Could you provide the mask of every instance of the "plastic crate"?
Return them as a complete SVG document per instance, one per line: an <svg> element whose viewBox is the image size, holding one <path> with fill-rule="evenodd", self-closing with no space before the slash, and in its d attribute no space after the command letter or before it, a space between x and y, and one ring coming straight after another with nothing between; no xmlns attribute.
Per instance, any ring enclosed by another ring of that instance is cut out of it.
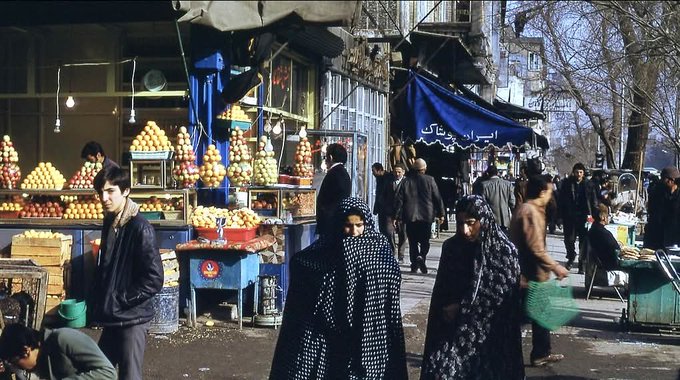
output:
<svg viewBox="0 0 680 380"><path fill-rule="evenodd" d="M44 268L40 267L34 260L26 259L0 258L0 287L4 287L7 292L14 298L18 299L20 306L19 321L23 321L26 325L35 329L40 329L45 311L45 305L47 293L48 279L48 271ZM10 317L9 313L3 309L3 314L5 318Z"/></svg>
<svg viewBox="0 0 680 380"><path fill-rule="evenodd" d="M256 237L257 233L258 227L252 227L250 228L224 228L224 238L229 242L243 242L248 241ZM218 236L217 232L215 228L203 228L195 227L199 237L202 237L211 240L217 240Z"/></svg>
<svg viewBox="0 0 680 380"><path fill-rule="evenodd" d="M148 220L160 220L164 219L163 214L163 212L159 211L143 211L145 212L139 211L140 215L141 215Z"/></svg>

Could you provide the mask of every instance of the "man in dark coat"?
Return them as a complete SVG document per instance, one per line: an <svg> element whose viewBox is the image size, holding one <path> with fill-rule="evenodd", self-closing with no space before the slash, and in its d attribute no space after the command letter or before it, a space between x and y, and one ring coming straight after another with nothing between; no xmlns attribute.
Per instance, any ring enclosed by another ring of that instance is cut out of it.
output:
<svg viewBox="0 0 680 380"><path fill-rule="evenodd" d="M350 196L352 188L350 177L344 165L347 161L347 151L342 145L335 143L328 146L326 152L326 162L328 169L318 192L316 206L317 235L322 235L328 233L332 228L332 224L334 213L342 199Z"/></svg>
<svg viewBox="0 0 680 380"><path fill-rule="evenodd" d="M496 219L496 223L506 232L509 228L512 210L515 208L515 198L512 183L498 176L498 171L495 165L490 165L486 171L488 179L482 183L479 195L483 196L491 208Z"/></svg>
<svg viewBox="0 0 680 380"><path fill-rule="evenodd" d="M388 232L387 237L399 262L403 262L406 242L406 234L403 222L397 223L396 218L396 209L395 207L396 197L404 180L405 168L401 163L394 167L394 172L389 183L386 183L380 198L381 211L385 216L386 222L388 226ZM395 231L398 238L398 240L395 240Z"/></svg>
<svg viewBox="0 0 680 380"><path fill-rule="evenodd" d="M106 212L102 230L101 246L89 306L92 311L91 320L93 324L104 328L98 345L114 366L118 365L120 380L142 379L142 368L147 334L150 322L154 316L152 298L161 290L163 283L163 269L155 237L155 230L143 216L139 214L139 206L128 198L130 191L130 180L128 172L116 166L109 166L102 169L94 179L94 187Z"/></svg>
<svg viewBox="0 0 680 380"><path fill-rule="evenodd" d="M393 197L390 199L386 199L391 195L386 193L387 188L393 184L394 180L394 176L391 172L386 172L382 164L377 162L372 165L372 173L376 179L376 184L375 199L373 209L373 214L378 216L378 223L379 231L386 236L395 251L394 240L394 226L392 214L393 205L389 204L393 201Z"/></svg>
<svg viewBox="0 0 680 380"><path fill-rule="evenodd" d="M94 163L100 163L103 167L116 166L120 166L106 155L102 146L98 142L94 141L89 141L83 148L81 152L81 158L89 162Z"/></svg>
<svg viewBox="0 0 680 380"><path fill-rule="evenodd" d="M654 250L670 246L677 244L680 245L680 191L678 191L678 181L680 178L680 171L675 167L669 166L661 170L661 179L649 190L648 213L648 222L645 229L644 246Z"/></svg>
<svg viewBox="0 0 680 380"><path fill-rule="evenodd" d="M409 242L409 249L412 273L416 273L419 267L423 274L428 272L425 262L430 246L431 226L436 217L441 224L444 217L444 205L434 178L425 174L427 166L426 161L419 157L413 164L413 171L404 181L397 196L396 205L396 216L397 222L404 221Z"/></svg>
<svg viewBox="0 0 680 380"><path fill-rule="evenodd" d="M594 185L585 177L585 167L582 163L578 163L573 166L572 175L563 180L560 190L560 198L558 201L558 206L563 219L564 233L564 242L567 253L567 259L566 268L570 270L576 257L575 242L578 235L579 241L579 263L578 265L579 273L583 273L583 258L587 236L586 224L588 217L593 215L597 208L598 203L596 190Z"/></svg>

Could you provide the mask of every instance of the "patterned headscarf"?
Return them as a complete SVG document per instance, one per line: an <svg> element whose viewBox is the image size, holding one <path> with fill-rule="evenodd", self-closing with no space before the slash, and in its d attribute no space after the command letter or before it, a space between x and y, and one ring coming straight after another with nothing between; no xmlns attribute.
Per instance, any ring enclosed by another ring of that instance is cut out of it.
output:
<svg viewBox="0 0 680 380"><path fill-rule="evenodd" d="M456 206L457 211L472 210L472 216L479 220L481 227L474 255L474 264L472 283L461 302L461 308L456 322L457 327L443 345L432 353L424 362L423 375L450 379L464 379L477 378L480 374L471 372L485 363L480 363L480 350L487 338L492 320L496 312L508 295L516 291L519 282L520 270L518 254L517 250L497 224L491 208L481 196L471 195L461 199Z"/></svg>

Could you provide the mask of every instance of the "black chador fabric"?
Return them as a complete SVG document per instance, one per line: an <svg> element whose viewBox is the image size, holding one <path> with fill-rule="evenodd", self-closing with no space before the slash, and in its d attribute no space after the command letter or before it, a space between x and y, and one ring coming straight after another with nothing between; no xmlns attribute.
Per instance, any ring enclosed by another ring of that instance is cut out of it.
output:
<svg viewBox="0 0 680 380"><path fill-rule="evenodd" d="M340 205L334 225L334 233L323 236L309 247L292 256L290 271L291 281L284 311L283 320L272 364L270 379L407 379L404 341L400 307L400 271L387 239L376 230L368 205L356 198L345 198ZM341 232L345 216L349 210L359 210L365 219L365 233L357 237L344 237Z"/></svg>
<svg viewBox="0 0 680 380"><path fill-rule="evenodd" d="M496 223L491 209L481 196L471 195L460 200L457 206L458 211L470 209L471 203L481 224L480 234L477 241L471 243L458 234L444 242L430 307L421 375L421 379L442 379L491 380L498 379L511 380L524 378L524 371L521 340L521 325L522 311L519 289L520 268L517 250ZM454 303L461 305L456 318L451 322L445 321L443 307Z"/></svg>

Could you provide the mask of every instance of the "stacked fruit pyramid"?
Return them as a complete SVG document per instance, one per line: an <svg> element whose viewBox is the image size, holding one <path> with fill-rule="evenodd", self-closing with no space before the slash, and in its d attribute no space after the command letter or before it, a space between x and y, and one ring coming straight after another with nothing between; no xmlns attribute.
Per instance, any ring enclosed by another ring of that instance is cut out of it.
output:
<svg viewBox="0 0 680 380"><path fill-rule="evenodd" d="M221 162L222 158L221 155L214 145L210 144L203 157L203 163L199 170L199 175L205 187L219 187L226 174L226 169Z"/></svg>
<svg viewBox="0 0 680 380"><path fill-rule="evenodd" d="M199 170L196 164L196 155L193 149L190 136L188 133L186 128L182 126L177 136L177 144L175 148L173 177L178 183L181 188L192 188L199 179Z"/></svg>
<svg viewBox="0 0 680 380"><path fill-rule="evenodd" d="M251 154L244 137L243 132L240 128L236 127L231 132L230 140L229 159L230 164L227 169L227 175L232 185L241 186L249 184L251 180L253 172L250 162L252 158Z"/></svg>
<svg viewBox="0 0 680 380"><path fill-rule="evenodd" d="M78 199L69 203L63 215L63 219L72 219L77 220L86 219L103 219L104 216L103 207L100 202L92 197L86 197L88 198Z"/></svg>
<svg viewBox="0 0 680 380"><path fill-rule="evenodd" d="M237 104L232 104L229 109L225 110L221 114L217 115L217 119L226 120L231 120L249 122L251 121L243 109Z"/></svg>
<svg viewBox="0 0 680 380"><path fill-rule="evenodd" d="M3 158L0 161L0 174L2 177L0 180L0 188L11 189L16 188L21 176L21 172L18 163L18 154L14 148L10 138L8 135L4 135L1 143L0 141L0 150Z"/></svg>
<svg viewBox="0 0 680 380"><path fill-rule="evenodd" d="M309 142L307 137L301 137L296 149L295 159L295 163L293 169L293 175L303 177L313 177L314 173L313 167L311 163L312 157L311 146Z"/></svg>
<svg viewBox="0 0 680 380"><path fill-rule="evenodd" d="M165 133L154 121L148 121L143 129L132 142L130 147L130 151L172 151L172 145Z"/></svg>
<svg viewBox="0 0 680 380"><path fill-rule="evenodd" d="M103 165L99 162L93 163L86 161L83 165L72 177L69 181L69 189L92 189L94 185L94 178L98 172L102 169Z"/></svg>
<svg viewBox="0 0 680 380"><path fill-rule="evenodd" d="M268 140L267 136L262 136L258 145L257 157L254 163L254 181L256 185L266 186L276 184L278 181L278 175L277 162L274 156L274 152L271 148L271 144L268 144Z"/></svg>
<svg viewBox="0 0 680 380"><path fill-rule="evenodd" d="M21 184L21 189L39 189L62 190L66 181L63 175L49 162L40 162L36 168L29 174L26 177Z"/></svg>

